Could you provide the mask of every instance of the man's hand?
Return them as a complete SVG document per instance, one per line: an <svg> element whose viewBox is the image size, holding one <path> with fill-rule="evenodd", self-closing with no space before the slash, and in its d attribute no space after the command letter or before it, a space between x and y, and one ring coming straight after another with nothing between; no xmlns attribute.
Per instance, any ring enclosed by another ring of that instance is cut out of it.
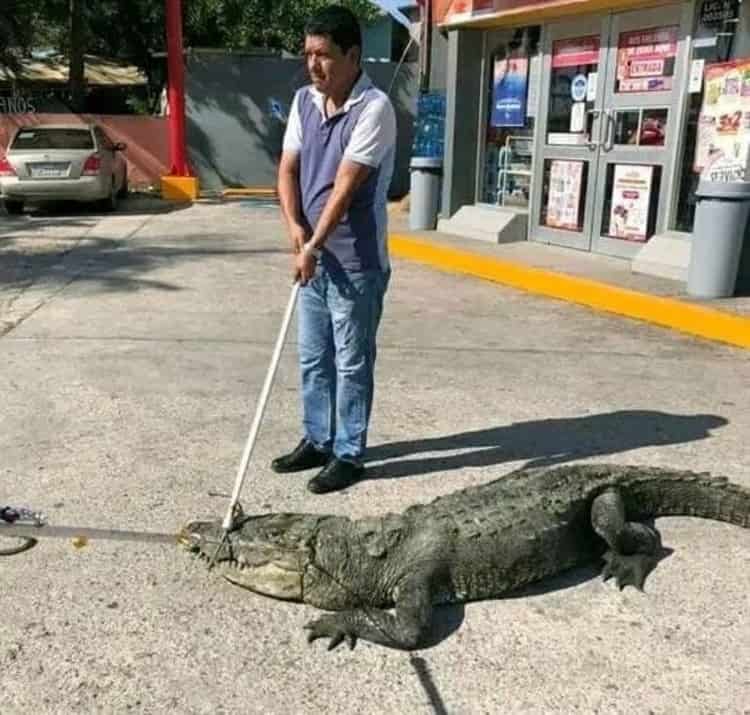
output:
<svg viewBox="0 0 750 715"><path fill-rule="evenodd" d="M307 247L303 247L301 251L295 255L294 262L294 278L300 282L303 286L314 276L318 259L314 250L310 250L311 244L307 244Z"/></svg>
<svg viewBox="0 0 750 715"><path fill-rule="evenodd" d="M292 253L296 255L300 253L303 249L304 245L310 236L310 232L302 225L298 224L294 224L289 227L289 235Z"/></svg>

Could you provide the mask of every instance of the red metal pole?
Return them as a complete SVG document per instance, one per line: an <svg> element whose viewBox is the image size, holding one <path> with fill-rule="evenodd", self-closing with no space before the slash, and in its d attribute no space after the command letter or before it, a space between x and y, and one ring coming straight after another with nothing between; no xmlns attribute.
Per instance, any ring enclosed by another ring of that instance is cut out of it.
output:
<svg viewBox="0 0 750 715"><path fill-rule="evenodd" d="M166 24L168 87L167 91L169 111L168 121L171 168L171 175L186 177L192 176L187 160L185 129L184 61L183 52L182 25L182 13L181 0L166 0Z"/></svg>

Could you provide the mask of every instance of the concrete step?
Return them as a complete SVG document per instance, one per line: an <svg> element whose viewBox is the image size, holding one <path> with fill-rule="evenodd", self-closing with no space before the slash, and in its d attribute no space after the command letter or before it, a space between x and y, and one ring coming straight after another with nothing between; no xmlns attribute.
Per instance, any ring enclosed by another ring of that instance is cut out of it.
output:
<svg viewBox="0 0 750 715"><path fill-rule="evenodd" d="M438 231L464 237L496 243L523 241L527 239L528 216L526 210L511 208L498 208L478 206L464 206L449 219L441 219L438 224Z"/></svg>
<svg viewBox="0 0 750 715"><path fill-rule="evenodd" d="M666 232L667 233L654 235L633 259L631 267L633 272L663 278L686 282L687 278L692 243L689 235Z"/></svg>

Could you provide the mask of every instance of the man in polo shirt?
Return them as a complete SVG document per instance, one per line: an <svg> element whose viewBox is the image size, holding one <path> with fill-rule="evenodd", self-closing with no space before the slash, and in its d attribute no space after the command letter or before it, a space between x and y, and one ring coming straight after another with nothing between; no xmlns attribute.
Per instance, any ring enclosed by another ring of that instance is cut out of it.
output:
<svg viewBox="0 0 750 715"><path fill-rule="evenodd" d="M312 84L296 93L290 113L279 172L279 195L294 254L294 274L301 284L298 313L303 413L303 438L293 451L272 461L272 470L283 473L323 468L307 485L314 494L343 489L361 478L373 397L377 331L390 274L387 246L387 193L393 170L396 136L396 116L387 95L375 88L361 67L362 34L356 17L344 7L329 6L317 14L306 26L305 55Z"/></svg>

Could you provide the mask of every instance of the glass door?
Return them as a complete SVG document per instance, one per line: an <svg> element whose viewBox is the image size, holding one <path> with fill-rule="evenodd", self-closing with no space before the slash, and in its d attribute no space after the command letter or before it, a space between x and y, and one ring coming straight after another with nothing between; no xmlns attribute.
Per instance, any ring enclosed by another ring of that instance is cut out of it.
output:
<svg viewBox="0 0 750 715"><path fill-rule="evenodd" d="M598 174L600 136L603 128L602 108L607 55L605 38L609 17L591 17L548 26L544 40L544 61L542 77L542 96L535 167L534 196L530 221L532 239L585 250L590 250L594 207L595 185Z"/></svg>
<svg viewBox="0 0 750 715"><path fill-rule="evenodd" d="M672 192L673 166L681 123L683 89L682 84L686 76L687 36L690 25L689 5L672 6L612 15L611 20L602 116L603 123L596 189L592 249L597 252L628 258L633 257L654 234L664 229Z"/></svg>
<svg viewBox="0 0 750 715"><path fill-rule="evenodd" d="M679 129L681 86L686 51L685 40L690 21L689 5L676 5L550 25L545 40L545 63L543 81L547 91L541 112L547 124L536 137L541 148L535 168L537 180L534 196L530 236L534 240L631 258L655 232L663 227L671 193L671 169Z"/></svg>

